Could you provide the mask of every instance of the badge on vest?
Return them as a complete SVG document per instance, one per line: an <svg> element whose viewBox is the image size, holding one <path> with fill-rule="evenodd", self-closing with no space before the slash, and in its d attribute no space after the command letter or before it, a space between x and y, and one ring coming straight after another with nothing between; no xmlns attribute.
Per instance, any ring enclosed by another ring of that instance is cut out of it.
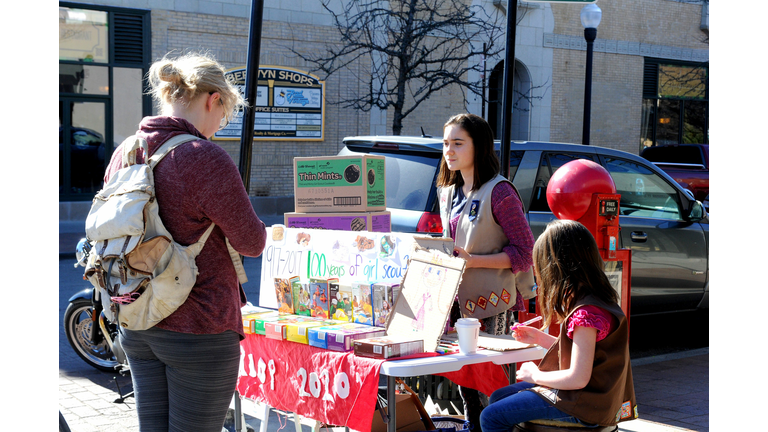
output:
<svg viewBox="0 0 768 432"><path fill-rule="evenodd" d="M465 303L464 307L471 313L473 313L475 308L475 303L470 300L467 300Z"/></svg>
<svg viewBox="0 0 768 432"><path fill-rule="evenodd" d="M507 304L509 304L511 297L510 293L505 289L503 289L501 295L501 299Z"/></svg>
<svg viewBox="0 0 768 432"><path fill-rule="evenodd" d="M633 413L631 407L631 401L625 401L621 406L619 410L616 415L616 421L627 419L632 417ZM635 405L635 418L637 418L636 409L637 408Z"/></svg>
<svg viewBox="0 0 768 432"><path fill-rule="evenodd" d="M478 200L473 200L470 206L468 218L470 221L474 221L477 217L479 210L480 201Z"/></svg>

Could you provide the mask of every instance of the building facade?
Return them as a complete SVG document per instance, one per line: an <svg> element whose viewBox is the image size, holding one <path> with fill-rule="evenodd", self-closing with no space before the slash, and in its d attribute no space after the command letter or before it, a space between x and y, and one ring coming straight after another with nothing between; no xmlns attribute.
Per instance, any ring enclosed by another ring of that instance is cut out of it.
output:
<svg viewBox="0 0 768 432"><path fill-rule="evenodd" d="M60 202L89 202L98 188L101 175L114 147L135 131L141 117L155 113L142 81L151 63L167 54L201 49L212 53L228 70L244 69L247 57L251 0L88 0L60 3ZM594 49L591 144L620 149L637 154L642 146L707 139L708 84L707 3L702 0L625 0L621 2L599 2L603 15ZM585 42L579 16L581 4L530 2L519 1L517 12L512 139L580 143L584 98ZM332 102L367 91L355 76L370 74L371 65L361 61L354 69L330 76L322 84L321 120L323 133L309 138L257 137L253 144L250 184L250 196L287 196L293 194L292 157L337 154L346 135L391 134L392 112L374 109L369 112L340 107ZM312 78L311 67L290 51L314 52L323 51L328 41L340 40L331 18L318 0L265 0L259 66L284 70ZM443 122L453 114L468 111L484 116L500 136L503 57L476 59L484 64L488 104L470 94L466 104L460 88L443 89L404 120L402 135L441 135ZM492 14L506 16L507 0L466 0ZM217 136L213 139L225 148L238 163L241 140ZM331 1L338 8L345 0Z"/></svg>

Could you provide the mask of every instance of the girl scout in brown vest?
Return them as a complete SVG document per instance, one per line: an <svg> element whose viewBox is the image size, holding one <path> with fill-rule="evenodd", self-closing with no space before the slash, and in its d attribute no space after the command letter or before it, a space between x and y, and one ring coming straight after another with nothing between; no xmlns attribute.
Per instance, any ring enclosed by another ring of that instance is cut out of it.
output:
<svg viewBox="0 0 768 432"><path fill-rule="evenodd" d="M603 262L592 234L580 223L567 220L557 220L550 223L534 245L533 255L535 272L538 283L538 295L544 319L543 329L555 321L560 322L560 335L556 338L533 327L522 326L514 329L513 336L521 342L537 344L549 349L537 368L533 362L523 363L517 377L523 381L495 391L491 396L490 404L481 414L481 425L484 432L509 431L518 423L538 419L556 420L587 425L611 426L620 421L635 419L637 415L629 355L627 319L617 303L619 297L603 272Z"/></svg>
<svg viewBox="0 0 768 432"><path fill-rule="evenodd" d="M492 130L485 120L473 114L459 114L450 118L444 126L443 155L439 169L437 184L444 236L453 238L455 242L454 254L466 260L466 266L451 319L451 326L459 316L480 318L483 331L492 334L504 334L513 320L512 311L523 310L523 300L533 297L532 257L531 253L534 241L518 194L511 182L499 174L500 163L494 149ZM474 425L474 432L479 432L480 413L483 408L479 393L474 389L460 388L467 419ZM527 281L518 275L527 275Z"/></svg>

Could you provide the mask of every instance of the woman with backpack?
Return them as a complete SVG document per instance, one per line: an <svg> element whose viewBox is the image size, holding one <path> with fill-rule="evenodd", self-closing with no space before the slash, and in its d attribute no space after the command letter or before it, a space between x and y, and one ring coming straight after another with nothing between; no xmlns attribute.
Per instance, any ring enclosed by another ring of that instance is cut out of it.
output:
<svg viewBox="0 0 768 432"><path fill-rule="evenodd" d="M155 191L161 220L175 241L184 245L195 243L211 224L215 226L196 260L198 271L196 282L185 302L174 312L148 330L121 330L121 342L129 360L141 431L182 431L221 432L225 417L236 386L240 357L240 341L245 337L242 325L241 309L246 300L230 255L226 241L241 255L256 257L262 253L266 240L266 228L253 209L238 169L226 151L208 139L224 126L244 101L238 90L225 79L225 69L215 60L206 54L188 54L173 58L166 57L151 66L148 77L152 94L161 115L143 118L136 134L147 141L149 157L166 141L181 134L191 134L198 138L173 148L154 168ZM122 167L122 147L117 147L105 175L105 182Z"/></svg>

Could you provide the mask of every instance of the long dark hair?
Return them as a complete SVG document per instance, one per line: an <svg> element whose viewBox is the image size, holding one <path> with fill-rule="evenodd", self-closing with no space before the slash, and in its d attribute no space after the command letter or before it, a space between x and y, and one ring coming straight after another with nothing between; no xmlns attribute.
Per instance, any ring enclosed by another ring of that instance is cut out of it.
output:
<svg viewBox="0 0 768 432"><path fill-rule="evenodd" d="M473 114L465 113L452 116L444 125L444 129L450 125L458 125L472 138L474 149L474 169L473 190L477 190L485 183L497 175L500 170L500 162L494 150L494 139L491 127L483 118ZM449 169L443 156L440 161L436 185L442 187L453 185L461 186L465 183L460 172Z"/></svg>
<svg viewBox="0 0 768 432"><path fill-rule="evenodd" d="M612 286L604 272L604 264L593 236L587 228L579 222L568 220L557 220L550 222L534 244L533 251L533 260L537 273L538 295L544 321L542 328L546 327L556 318L559 323L572 311L577 301L591 294L607 303L618 302L618 294Z"/></svg>

